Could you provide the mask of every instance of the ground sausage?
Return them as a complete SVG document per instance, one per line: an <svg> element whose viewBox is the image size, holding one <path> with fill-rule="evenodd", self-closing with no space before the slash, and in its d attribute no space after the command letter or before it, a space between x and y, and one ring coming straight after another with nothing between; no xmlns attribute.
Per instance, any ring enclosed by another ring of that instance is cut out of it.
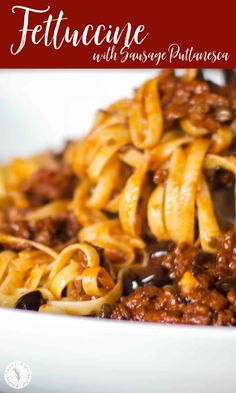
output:
<svg viewBox="0 0 236 393"><path fill-rule="evenodd" d="M22 185L22 190L32 206L41 206L50 202L57 200L71 198L73 195L74 190L77 182L76 177L72 172L67 166L62 166L59 171L54 171L47 169L42 169L35 173L32 178Z"/></svg>

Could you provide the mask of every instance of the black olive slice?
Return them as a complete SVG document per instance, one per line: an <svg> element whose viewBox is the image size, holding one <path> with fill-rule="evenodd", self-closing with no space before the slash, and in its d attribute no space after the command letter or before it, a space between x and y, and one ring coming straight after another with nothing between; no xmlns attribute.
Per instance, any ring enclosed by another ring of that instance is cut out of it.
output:
<svg viewBox="0 0 236 393"><path fill-rule="evenodd" d="M159 242L151 244L146 248L147 258L147 264L154 265L160 265L163 259L168 253L172 251L174 247L174 243L169 241L170 242L166 241L167 242L161 241L163 242Z"/></svg>
<svg viewBox="0 0 236 393"><path fill-rule="evenodd" d="M154 285L160 287L169 283L170 283L170 279L167 270L161 266L156 265L158 266L147 266L140 269L137 274L138 278L139 285L144 286L150 284L150 285Z"/></svg>
<svg viewBox="0 0 236 393"><path fill-rule="evenodd" d="M21 309L25 310L38 311L41 305L45 304L46 302L43 297L40 291L34 291L26 294L19 298L15 306L16 309Z"/></svg>
<svg viewBox="0 0 236 393"><path fill-rule="evenodd" d="M232 289L236 289L236 278L228 277L227 279L227 277L218 281L215 285L215 286L219 291L223 292L227 292Z"/></svg>
<svg viewBox="0 0 236 393"><path fill-rule="evenodd" d="M123 296L127 296L129 295L139 286L137 274L131 270L129 270L124 274L123 279Z"/></svg>

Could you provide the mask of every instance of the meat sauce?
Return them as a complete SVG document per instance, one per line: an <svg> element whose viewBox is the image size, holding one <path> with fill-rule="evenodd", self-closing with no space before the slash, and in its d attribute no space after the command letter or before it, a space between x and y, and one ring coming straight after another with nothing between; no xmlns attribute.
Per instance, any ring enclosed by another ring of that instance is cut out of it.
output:
<svg viewBox="0 0 236 393"><path fill-rule="evenodd" d="M112 318L137 321L202 325L236 326L236 234L231 231L225 234L223 243L216 256L203 253L193 247L184 244L174 248L164 256L153 258L150 253L146 268L141 268L135 276L130 274L125 276L124 281L125 295L127 294L127 288L131 288L128 295L123 297L112 313ZM134 280L137 288L133 290L134 286ZM157 242L156 247L161 250Z"/></svg>
<svg viewBox="0 0 236 393"><path fill-rule="evenodd" d="M22 185L22 191L29 203L29 209L10 209L9 212L8 222L5 230L12 235L22 237L26 239L35 241L51 247L57 247L77 240L77 236L80 226L73 212L68 210L64 210L56 215L37 219L26 219L25 216L28 211L32 211L47 204L55 201L72 197L78 180L69 167L63 164L57 171L46 169L41 169L34 174L29 180Z"/></svg>

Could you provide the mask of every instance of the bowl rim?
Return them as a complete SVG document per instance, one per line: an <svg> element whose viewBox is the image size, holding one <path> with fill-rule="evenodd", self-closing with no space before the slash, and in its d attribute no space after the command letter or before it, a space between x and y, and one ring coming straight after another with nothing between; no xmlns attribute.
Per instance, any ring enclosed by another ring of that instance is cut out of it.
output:
<svg viewBox="0 0 236 393"><path fill-rule="evenodd" d="M156 333L163 333L178 334L182 335L189 334L196 336L201 336L205 337L206 335L212 338L222 336L236 339L236 328L233 326L214 326L210 325L206 326L189 325L179 324L169 324L150 322L127 321L121 320L102 319L86 316L67 315L44 313L26 310L19 310L10 308L0 307L1 330L5 326L9 326L13 321L16 325L21 321L26 326L29 321L36 323L40 319L40 326L43 322L45 327L58 322L63 323L63 326L71 326L74 328L78 325L88 325L90 328L93 324L96 329L108 328L114 331L121 329L121 332L125 330L130 332L134 331L138 333L145 331L152 333L155 329ZM60 323L58 323L59 328L60 330Z"/></svg>

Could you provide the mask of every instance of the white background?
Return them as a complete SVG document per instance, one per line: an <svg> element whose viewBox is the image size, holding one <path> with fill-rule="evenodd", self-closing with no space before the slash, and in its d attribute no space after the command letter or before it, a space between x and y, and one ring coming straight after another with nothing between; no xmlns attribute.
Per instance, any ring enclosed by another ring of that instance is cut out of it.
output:
<svg viewBox="0 0 236 393"><path fill-rule="evenodd" d="M71 138L77 138L88 132L97 109L104 109L110 104L118 99L132 96L134 89L147 79L157 74L158 70L152 69L147 70L143 69L101 70L88 69L80 70L63 70L55 69L51 70L0 70L0 163L10 158L39 152L46 148L60 148L65 140ZM221 74L208 69L207 74L219 81Z"/></svg>
<svg viewBox="0 0 236 393"><path fill-rule="evenodd" d="M157 70L108 70L0 70L0 131L1 135L0 152L0 162L10 158L40 151L45 148L61 146L62 142L71 137L78 137L88 132L94 116L98 109L104 109L110 104L117 99L131 96L135 87L139 86L142 82L156 74Z"/></svg>

